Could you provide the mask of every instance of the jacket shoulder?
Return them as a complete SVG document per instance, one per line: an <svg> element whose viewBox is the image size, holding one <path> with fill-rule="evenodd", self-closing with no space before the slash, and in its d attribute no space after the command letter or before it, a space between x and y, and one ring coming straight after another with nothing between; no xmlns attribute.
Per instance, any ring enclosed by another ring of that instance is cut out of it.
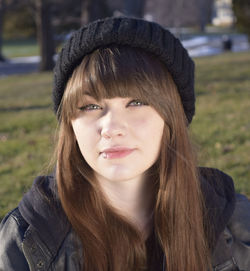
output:
<svg viewBox="0 0 250 271"><path fill-rule="evenodd" d="M245 196L240 194L236 194L236 202L234 211L228 224L228 229L230 233L231 239L229 239L232 243L232 247L233 255L241 271L242 270L250 270L250 203L249 199Z"/></svg>
<svg viewBox="0 0 250 271"><path fill-rule="evenodd" d="M233 181L231 177L218 169L201 167L199 171L202 187L205 192L205 196L209 207L215 203L212 207L213 210L224 210L221 212L219 211L216 219L212 219L211 221L220 221L216 225L216 229L219 229L219 234L217 239L216 237L217 243L213 255L213 261L218 264L218 270L232 270L231 267L237 266L240 270L245 271L250 270L250 202L248 198L243 195L235 193Z"/></svg>
<svg viewBox="0 0 250 271"><path fill-rule="evenodd" d="M218 195L223 196L225 196L225 193L229 192L234 193L234 186L233 179L228 175L222 171L218 169L214 168L203 167L199 167L198 170L199 173L202 179L206 180L206 182L210 184L216 191Z"/></svg>
<svg viewBox="0 0 250 271"><path fill-rule="evenodd" d="M24 220L19 211L17 207L9 213L2 221L0 225L0 238L1 242L0 249L0 270L11 271L17 270L21 270L25 271L30 269L24 255L22 247L22 243L28 226L27 222Z"/></svg>
<svg viewBox="0 0 250 271"><path fill-rule="evenodd" d="M233 213L235 206L235 192L233 180L230 176L219 170L214 168L207 168L201 167L198 172L199 172L201 187L204 198L205 205L206 209L207 220L211 222L211 226L213 229L213 241L211 244L211 248L215 245L214 241L216 241L227 225Z"/></svg>
<svg viewBox="0 0 250 271"><path fill-rule="evenodd" d="M236 194L236 202L235 206L234 211L226 227L219 237L215 248L213 254L213 262L214 266L216 265L217 270L237 270L246 271L250 270L250 201L245 196L240 194ZM234 268L238 267L238 269Z"/></svg>
<svg viewBox="0 0 250 271"><path fill-rule="evenodd" d="M19 228L25 231L27 229L28 225L28 224L24 219L21 214L18 208L18 207L12 210L5 216L1 222L0 226L0 230L2 230L2 226L3 228L5 224L12 220L14 220L17 226L21 227Z"/></svg>

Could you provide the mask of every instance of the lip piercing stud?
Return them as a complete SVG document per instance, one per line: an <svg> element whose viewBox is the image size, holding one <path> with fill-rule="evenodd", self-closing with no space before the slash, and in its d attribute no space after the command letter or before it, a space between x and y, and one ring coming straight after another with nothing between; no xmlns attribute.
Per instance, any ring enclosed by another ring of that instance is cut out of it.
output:
<svg viewBox="0 0 250 271"><path fill-rule="evenodd" d="M107 158L107 154L104 152L103 151L102 156L105 160Z"/></svg>

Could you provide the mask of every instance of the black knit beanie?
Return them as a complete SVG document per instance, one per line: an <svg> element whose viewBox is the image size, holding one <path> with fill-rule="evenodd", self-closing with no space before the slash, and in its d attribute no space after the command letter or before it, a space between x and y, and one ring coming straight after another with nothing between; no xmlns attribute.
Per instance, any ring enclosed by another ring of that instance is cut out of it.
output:
<svg viewBox="0 0 250 271"><path fill-rule="evenodd" d="M72 74L74 69L80 64L84 56L94 51L95 49L113 44L122 45L127 45L132 47L141 48L159 57L165 64L173 79L177 86L188 122L191 123L195 110L194 77L194 63L181 43L178 39L174 37L172 33L158 24L140 19L124 17L112 17L95 21L81 28L72 34L70 38L66 43L58 57L54 71L54 86L53 93L54 111L57 112L67 83Z"/></svg>

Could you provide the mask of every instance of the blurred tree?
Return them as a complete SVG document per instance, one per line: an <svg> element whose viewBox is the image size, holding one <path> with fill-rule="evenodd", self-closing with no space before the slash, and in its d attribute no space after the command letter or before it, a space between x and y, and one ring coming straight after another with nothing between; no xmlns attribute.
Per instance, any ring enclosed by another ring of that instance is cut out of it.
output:
<svg viewBox="0 0 250 271"><path fill-rule="evenodd" d="M4 0L0 0L0 62L3 61L5 61L5 59L2 52L2 45L3 41L2 37L3 31L3 18L5 10L5 2Z"/></svg>
<svg viewBox="0 0 250 271"><path fill-rule="evenodd" d="M233 9L236 19L236 26L239 30L248 35L248 39L250 40L250 1L248 0L233 0L232 5L233 3Z"/></svg>
<svg viewBox="0 0 250 271"><path fill-rule="evenodd" d="M83 25L88 23L97 19L103 18L111 15L111 12L108 5L107 0L82 0L82 4L81 9L82 10L81 15L81 24Z"/></svg>
<svg viewBox="0 0 250 271"><path fill-rule="evenodd" d="M110 14L111 15L117 16L124 15L141 18L143 19L145 6L148 0L115 0L117 1L110 0L106 0L109 8Z"/></svg>
<svg viewBox="0 0 250 271"><path fill-rule="evenodd" d="M214 4L214 0L206 1L208 0L198 0L198 19L200 31L204 32L205 30L206 24L211 22L212 17L212 13Z"/></svg>
<svg viewBox="0 0 250 271"><path fill-rule="evenodd" d="M21 38L25 38L36 37L35 6L35 0L5 0L7 4L5 15L9 19L5 21L3 32L6 39ZM51 0L51 22L55 33L60 34L65 33L71 30L79 27L81 23L81 6L82 0L73 0L69 1L61 0Z"/></svg>
<svg viewBox="0 0 250 271"><path fill-rule="evenodd" d="M191 0L187 1L183 0L174 0L176 1L168 0L147 0L145 7L145 14L146 18L148 18L168 27L180 28L181 27L198 27L202 32L205 28L205 25L212 20L211 19L214 0Z"/></svg>
<svg viewBox="0 0 250 271"><path fill-rule="evenodd" d="M35 15L37 30L37 38L39 45L41 59L39 67L40 72L41 71L45 71L52 70L54 66L53 56L54 56L55 51L54 40L54 36L52 28L51 19L51 9L52 1L50 0L32 0L34 6Z"/></svg>
<svg viewBox="0 0 250 271"><path fill-rule="evenodd" d="M16 1L14 5L14 3L7 5L5 13L5 17L7 18L4 23L3 34L3 38L8 40L9 39L18 39L35 38L36 32L36 28L35 19L33 15L33 11L32 11L27 3L28 2L24 0L22 1Z"/></svg>
<svg viewBox="0 0 250 271"><path fill-rule="evenodd" d="M78 28L81 24L81 11L82 1L84 0L73 0L69 1L61 0L53 0L53 3L51 11L52 13L52 24L56 33L59 34L68 33L70 30Z"/></svg>
<svg viewBox="0 0 250 271"><path fill-rule="evenodd" d="M124 14L129 16L133 16L137 17L142 18L144 14L145 0L125 0L124 3Z"/></svg>

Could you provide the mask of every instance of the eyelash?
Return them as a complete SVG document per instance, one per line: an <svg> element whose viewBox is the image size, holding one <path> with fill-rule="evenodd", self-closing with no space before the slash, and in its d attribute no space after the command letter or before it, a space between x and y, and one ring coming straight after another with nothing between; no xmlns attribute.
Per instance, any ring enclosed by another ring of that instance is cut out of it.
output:
<svg viewBox="0 0 250 271"><path fill-rule="evenodd" d="M83 106L79 108L80 110L85 111L91 111L99 108L96 107L101 107L95 104L89 104L84 106ZM135 100L131 100L128 104L128 105L132 103L141 103L140 105L136 104L138 105L134 105L136 106L148 105L148 104L142 101L134 99ZM91 107L92 105L92 109L88 109ZM96 108L93 108L94 107Z"/></svg>

